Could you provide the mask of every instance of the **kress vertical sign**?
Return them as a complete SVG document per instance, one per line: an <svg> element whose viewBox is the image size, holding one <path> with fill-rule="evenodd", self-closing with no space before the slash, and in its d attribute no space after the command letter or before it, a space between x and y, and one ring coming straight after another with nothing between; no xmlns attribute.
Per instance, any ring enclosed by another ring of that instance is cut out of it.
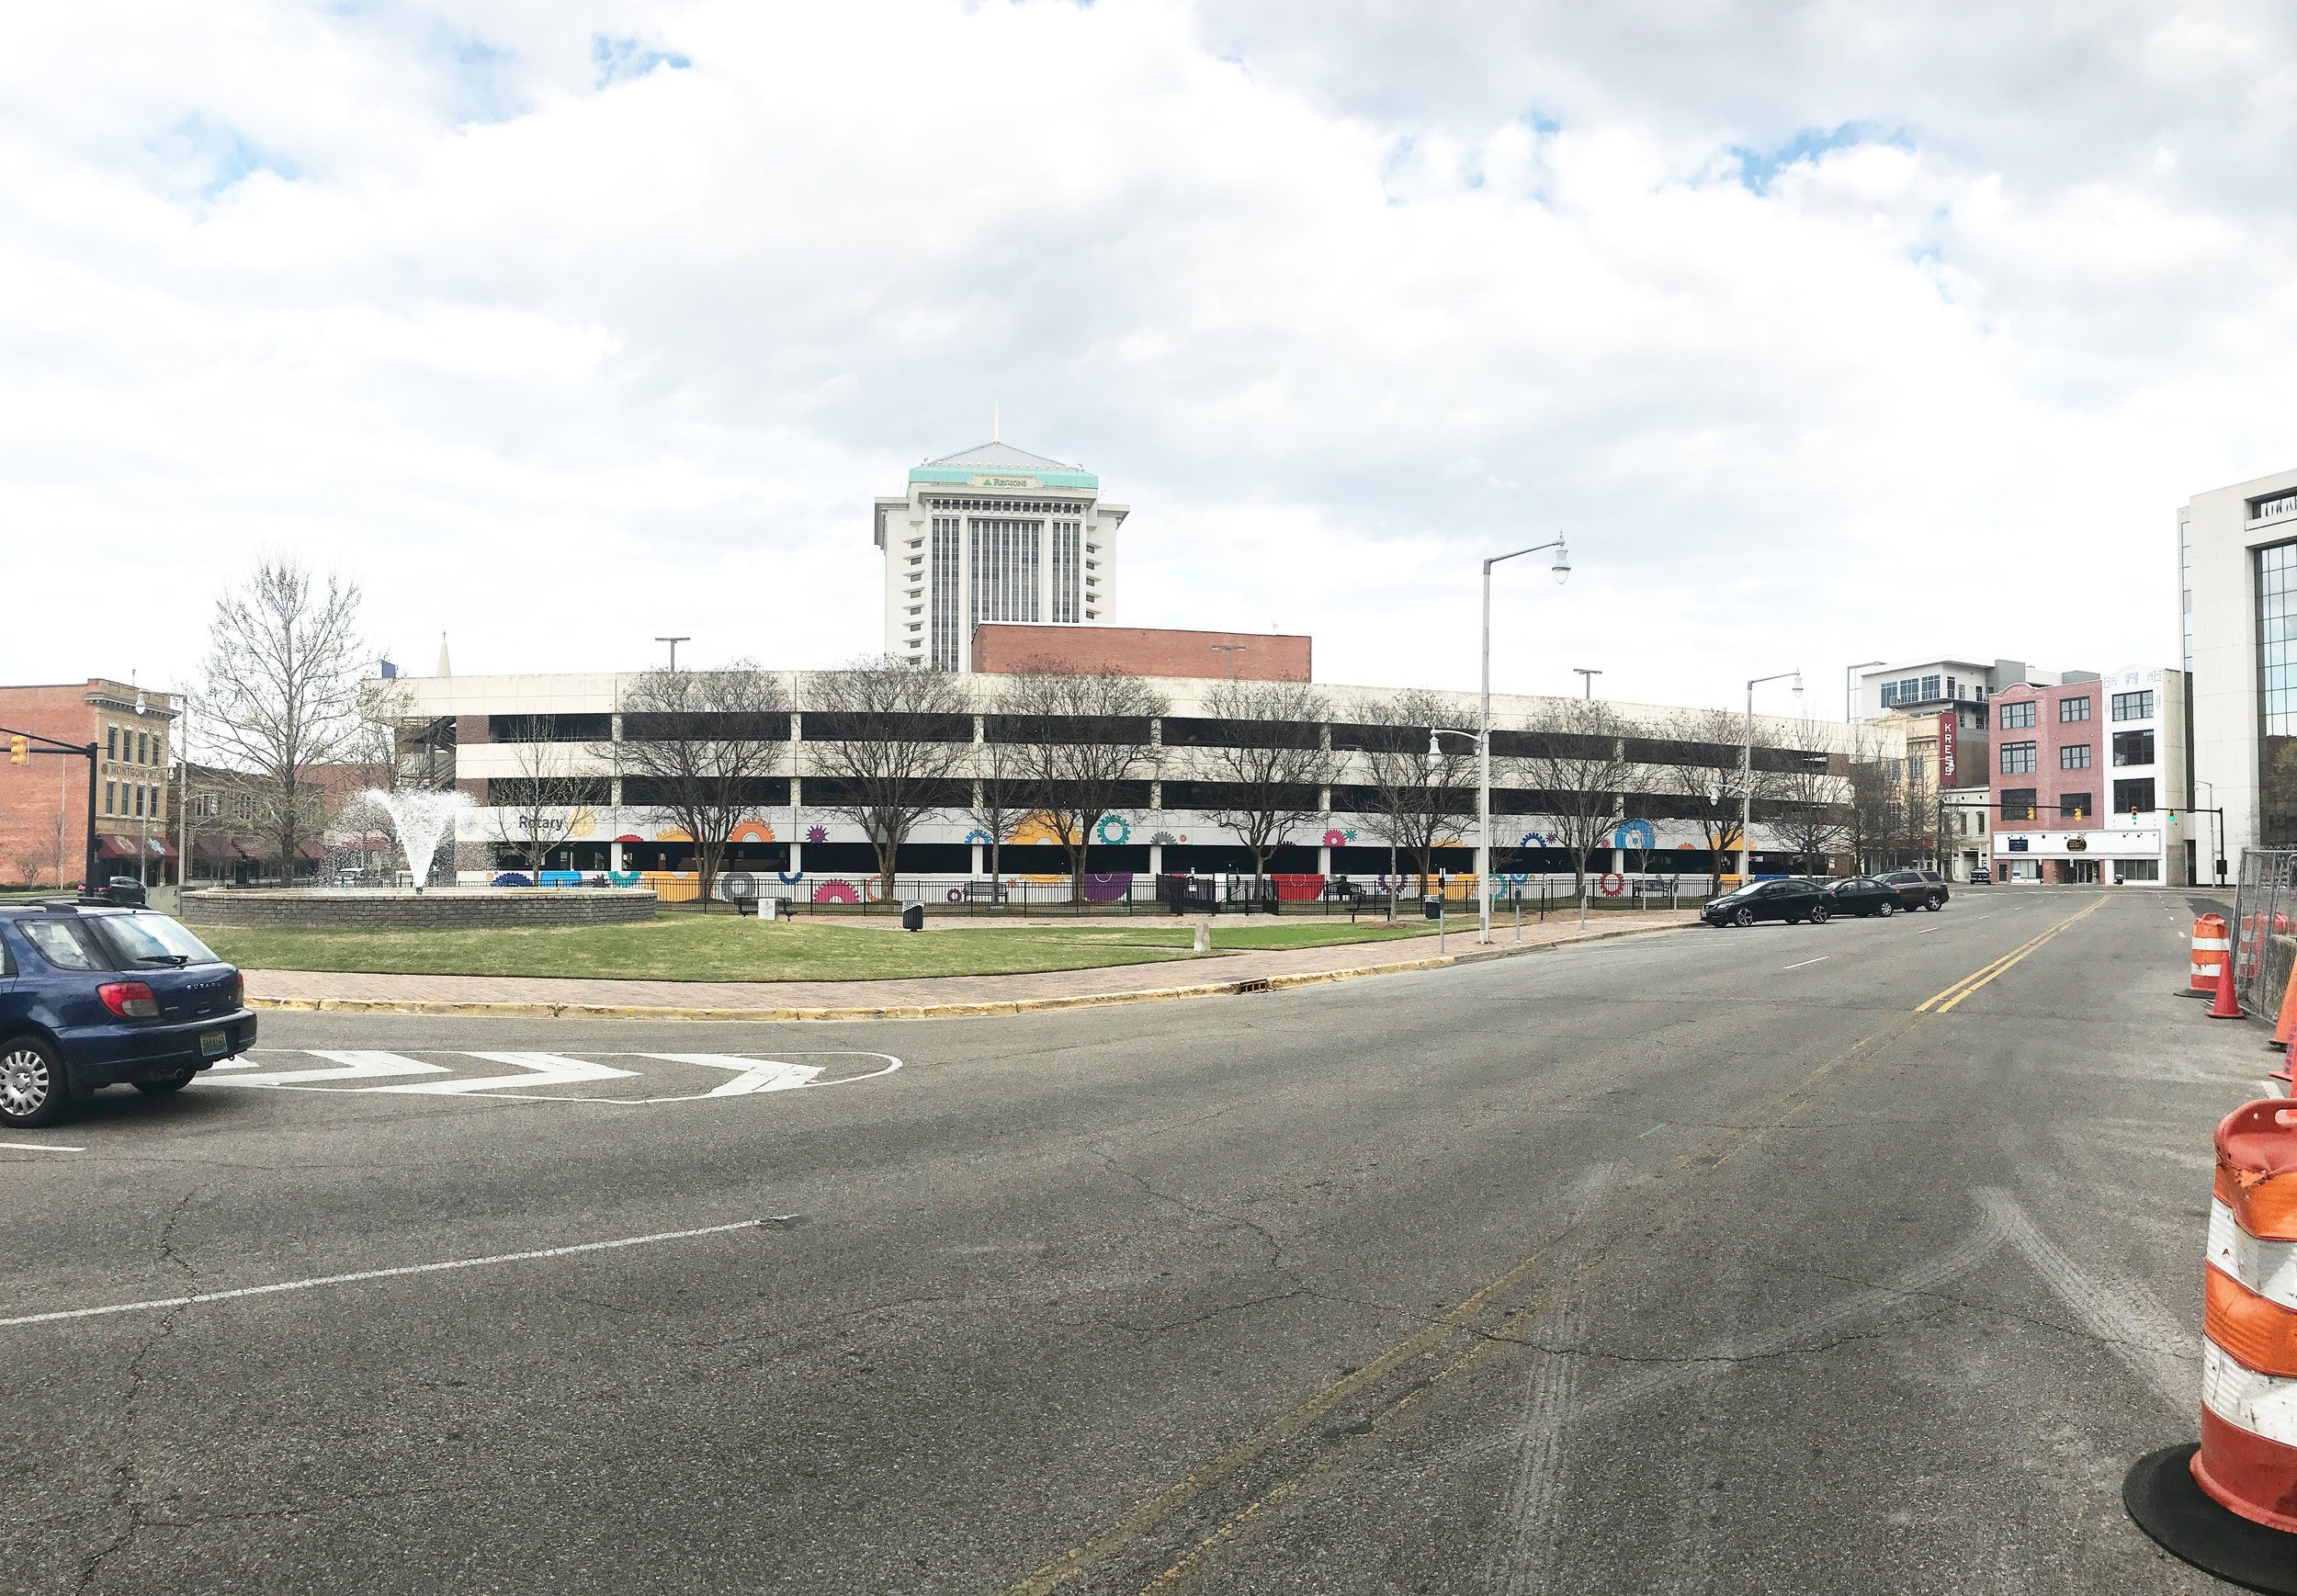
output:
<svg viewBox="0 0 2297 1596"><path fill-rule="evenodd" d="M1956 715L1951 711L1939 716L1938 753L1941 786L1953 785L1956 768Z"/></svg>

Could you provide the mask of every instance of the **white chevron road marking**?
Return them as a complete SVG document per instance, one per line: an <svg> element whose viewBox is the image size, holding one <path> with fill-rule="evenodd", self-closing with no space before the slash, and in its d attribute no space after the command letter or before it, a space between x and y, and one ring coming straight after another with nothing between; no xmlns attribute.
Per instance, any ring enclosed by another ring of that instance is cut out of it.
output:
<svg viewBox="0 0 2297 1596"><path fill-rule="evenodd" d="M796 1089L806 1085L824 1071L820 1066L789 1063L781 1060L712 1054L651 1053L638 1056L739 1072L734 1078L716 1087L704 1095L715 1098Z"/></svg>
<svg viewBox="0 0 2297 1596"><path fill-rule="evenodd" d="M501 1052L470 1052L461 1055L494 1063L511 1065L522 1072L517 1074L402 1084L365 1089L375 1093L458 1094L492 1092L498 1089L536 1087L637 1076L639 1072L549 1053L504 1051Z"/></svg>
<svg viewBox="0 0 2297 1596"><path fill-rule="evenodd" d="M216 1085L289 1087L323 1085L333 1087L350 1081L417 1074L447 1074L444 1066L422 1062L391 1052L369 1050L309 1050L311 1057L333 1060L333 1067L288 1070L269 1070L224 1076L208 1072Z"/></svg>

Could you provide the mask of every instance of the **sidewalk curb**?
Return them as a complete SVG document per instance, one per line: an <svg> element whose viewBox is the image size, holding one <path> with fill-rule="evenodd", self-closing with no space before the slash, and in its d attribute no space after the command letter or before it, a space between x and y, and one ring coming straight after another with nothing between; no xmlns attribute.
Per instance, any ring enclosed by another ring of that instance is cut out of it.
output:
<svg viewBox="0 0 2297 1596"><path fill-rule="evenodd" d="M1372 976L1434 969L1547 952L1599 942L1692 929L1695 923L1590 933L1555 942L1522 946L1510 945L1387 964L1156 989L990 1002L828 1008L718 1008L574 1003L249 997L246 1005L256 1011L546 1019L612 1019L762 1023L986 1017L1284 990Z"/></svg>

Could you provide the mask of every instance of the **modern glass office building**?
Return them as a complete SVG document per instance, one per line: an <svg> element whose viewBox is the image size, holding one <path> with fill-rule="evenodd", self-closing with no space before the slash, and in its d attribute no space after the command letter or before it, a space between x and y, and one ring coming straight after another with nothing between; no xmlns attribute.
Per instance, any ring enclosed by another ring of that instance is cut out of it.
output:
<svg viewBox="0 0 2297 1596"><path fill-rule="evenodd" d="M2187 803L2223 811L2225 850L2234 865L2242 847L2297 848L2297 469L2195 495L2177 515L2179 626L2190 683L2193 790L2180 796Z"/></svg>

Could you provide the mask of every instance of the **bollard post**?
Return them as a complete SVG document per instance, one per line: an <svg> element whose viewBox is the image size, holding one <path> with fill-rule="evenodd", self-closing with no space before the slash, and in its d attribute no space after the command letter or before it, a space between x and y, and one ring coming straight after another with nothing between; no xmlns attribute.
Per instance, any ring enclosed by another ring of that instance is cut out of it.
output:
<svg viewBox="0 0 2297 1596"><path fill-rule="evenodd" d="M1439 954L1443 954L1445 947L1445 901L1439 894L1438 904L1439 934Z"/></svg>
<svg viewBox="0 0 2297 1596"><path fill-rule="evenodd" d="M1519 889L1515 897L1514 909L1515 931L1515 940L1519 945L1522 941L1522 895Z"/></svg>
<svg viewBox="0 0 2297 1596"><path fill-rule="evenodd" d="M1209 925L1208 921L1199 920L1194 929L1193 952L1199 954L1207 954L1211 949Z"/></svg>

